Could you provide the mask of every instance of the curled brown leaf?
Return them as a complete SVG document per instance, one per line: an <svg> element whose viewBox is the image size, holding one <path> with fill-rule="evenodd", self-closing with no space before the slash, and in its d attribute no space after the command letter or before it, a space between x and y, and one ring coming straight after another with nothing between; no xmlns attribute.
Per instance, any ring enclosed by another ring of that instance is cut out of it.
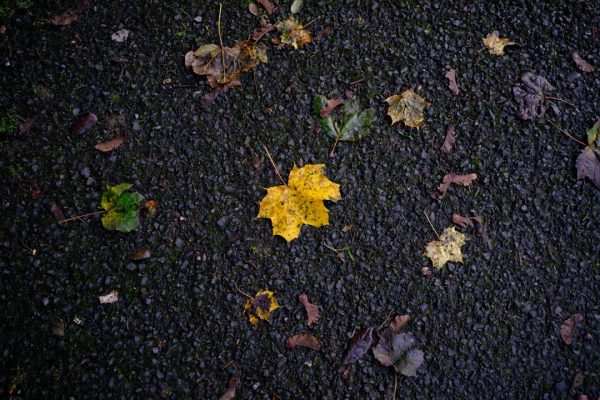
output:
<svg viewBox="0 0 600 400"><path fill-rule="evenodd" d="M286 345L288 348L292 348L296 346L301 346L309 348L319 352L321 345L316 337L310 334L300 334L291 337L287 339Z"/></svg>
<svg viewBox="0 0 600 400"><path fill-rule="evenodd" d="M305 294L301 294L298 299L303 304L306 311L308 320L306 325L310 326L316 323L319 319L320 313L317 306L309 302L308 296Z"/></svg>
<svg viewBox="0 0 600 400"><path fill-rule="evenodd" d="M135 252L132 257L132 260L138 261L147 259L151 257L151 253L149 249L150 248L144 248Z"/></svg>
<svg viewBox="0 0 600 400"><path fill-rule="evenodd" d="M586 146L577 158L576 161L577 179L580 180L587 178L595 184L600 189L600 162L591 146Z"/></svg>
<svg viewBox="0 0 600 400"><path fill-rule="evenodd" d="M66 10L61 13L54 16L50 21L52 25L59 26L64 26L69 25L78 19L81 13L82 13L90 7L90 2L86 0L74 7Z"/></svg>
<svg viewBox="0 0 600 400"><path fill-rule="evenodd" d="M238 386L239 380L237 377L232 377L229 382L227 390L219 397L219 400L232 400L235 398L237 386Z"/></svg>
<svg viewBox="0 0 600 400"><path fill-rule="evenodd" d="M441 148L442 151L447 154L451 152L455 145L456 141L456 134L455 129L453 125L448 125L446 134L445 139Z"/></svg>
<svg viewBox="0 0 600 400"><path fill-rule="evenodd" d="M95 145L96 149L102 152L109 152L116 149L117 148L125 141L127 137L123 134L119 134L119 135L110 140L106 142Z"/></svg>
<svg viewBox="0 0 600 400"><path fill-rule="evenodd" d="M452 216L452 222L464 228L467 227L474 227L474 221L482 225L483 221L483 220L481 216L468 217L464 217L458 214L454 213Z"/></svg>
<svg viewBox="0 0 600 400"><path fill-rule="evenodd" d="M593 72L595 70L595 66L592 65L582 58L577 52L574 52L570 55L577 66L582 72L589 73Z"/></svg>
<svg viewBox="0 0 600 400"><path fill-rule="evenodd" d="M98 120L97 116L92 113L85 113L76 118L71 128L71 132L74 134L83 134L94 126Z"/></svg>
<svg viewBox="0 0 600 400"><path fill-rule="evenodd" d="M55 203L54 202L51 206L50 210L53 215L57 221L60 226L65 227L69 224L65 221L65 217L59 205Z"/></svg>
<svg viewBox="0 0 600 400"><path fill-rule="evenodd" d="M451 92L454 96L458 96L459 92L459 89L456 82L456 70L452 68L446 72L445 77L446 78L448 79L449 83L449 88Z"/></svg>
<svg viewBox="0 0 600 400"><path fill-rule="evenodd" d="M352 363L356 361L362 357L368 350L371 346L373 341L372 332L373 334L373 327L369 327L356 331L356 332L350 341L347 351L342 363L344 366Z"/></svg>
<svg viewBox="0 0 600 400"><path fill-rule="evenodd" d="M454 173L451 173L444 176L442 182L439 186L438 189L440 193L438 194L434 194L434 198L440 201L445 197L445 195L451 184L455 184L460 185L467 187L477 178L477 174L458 175Z"/></svg>
<svg viewBox="0 0 600 400"><path fill-rule="evenodd" d="M572 343L574 332L578 324L582 322L584 318L581 314L574 314L567 319L563 322L560 328L560 336L564 343L568 345Z"/></svg>
<svg viewBox="0 0 600 400"><path fill-rule="evenodd" d="M335 98L331 99L328 99L325 104L325 105L321 111L320 110L320 115L322 118L326 118L336 107L344 103L344 100L343 100L339 98Z"/></svg>

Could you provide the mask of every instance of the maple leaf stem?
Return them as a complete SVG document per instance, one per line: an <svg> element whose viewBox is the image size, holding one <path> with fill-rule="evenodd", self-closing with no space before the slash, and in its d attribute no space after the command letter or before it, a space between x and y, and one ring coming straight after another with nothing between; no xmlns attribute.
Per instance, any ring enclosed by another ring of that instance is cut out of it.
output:
<svg viewBox="0 0 600 400"><path fill-rule="evenodd" d="M235 288L239 293L248 298L252 300L254 300L254 297L244 292L238 287L237 283L234 283Z"/></svg>
<svg viewBox="0 0 600 400"><path fill-rule="evenodd" d="M319 17L315 18L309 22L307 24L303 25L302 29L304 29L316 21L320 19L320 15Z"/></svg>
<svg viewBox="0 0 600 400"><path fill-rule="evenodd" d="M270 32L277 28L277 24L281 21L279 21L274 24L272 24L271 28L270 28L264 32L255 40L253 41L256 43L265 35Z"/></svg>
<svg viewBox="0 0 600 400"><path fill-rule="evenodd" d="M423 211L423 213L425 216L429 224L436 236L437 236L438 240L440 240L440 237L438 233L432 223L429 217L426 212L427 211Z"/></svg>
<svg viewBox="0 0 600 400"><path fill-rule="evenodd" d="M332 158L334 157L335 150L338 143L340 139L340 135L337 135L335 142L330 152L329 157Z"/></svg>
<svg viewBox="0 0 600 400"><path fill-rule="evenodd" d="M578 107L574 104L570 102L560 98L544 95L544 98L551 100L553 100L557 101L562 102L571 106L574 108L576 108Z"/></svg>
<svg viewBox="0 0 600 400"><path fill-rule="evenodd" d="M62 223L77 219L82 219L82 218L94 215L102 214L107 212L106 210L103 210L99 211L88 213L78 215L59 221L59 224Z"/></svg>
<svg viewBox="0 0 600 400"><path fill-rule="evenodd" d="M224 48L221 31L221 21L222 7L222 3L219 3L219 7L218 24L218 34L220 42L221 47L222 49Z"/></svg>
<svg viewBox="0 0 600 400"><path fill-rule="evenodd" d="M272 157L266 145L263 145L264 149L273 167L275 172L281 181L286 187L288 186L287 184L280 174L278 169L275 163L274 162Z"/></svg>
<svg viewBox="0 0 600 400"><path fill-rule="evenodd" d="M587 144L577 139L570 134L566 131L557 125L550 121L547 121L556 128L562 133L569 138L581 145L586 146L587 146Z"/></svg>

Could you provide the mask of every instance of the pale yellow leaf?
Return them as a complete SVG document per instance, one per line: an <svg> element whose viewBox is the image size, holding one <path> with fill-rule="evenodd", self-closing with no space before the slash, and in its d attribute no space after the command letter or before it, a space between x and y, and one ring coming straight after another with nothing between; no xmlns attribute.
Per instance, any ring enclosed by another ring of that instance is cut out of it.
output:
<svg viewBox="0 0 600 400"><path fill-rule="evenodd" d="M385 100L388 104L388 114L392 120L392 125L397 122L402 121L407 126L419 129L420 124L424 121L424 110L429 103L428 103L411 89L407 89L401 95L394 95L389 97Z"/></svg>
<svg viewBox="0 0 600 400"><path fill-rule="evenodd" d="M463 256L460 248L466 243L466 236L460 232L456 231L454 226L445 229L440 236L439 240L435 241L429 242L426 247L425 255L430 258L435 268L440 269L448 262L463 262Z"/></svg>
<svg viewBox="0 0 600 400"><path fill-rule="evenodd" d="M482 39L484 44L488 49L490 53L496 55L500 56L504 55L504 47L510 45L515 45L516 43L511 41L507 38L500 38L498 31L494 31Z"/></svg>

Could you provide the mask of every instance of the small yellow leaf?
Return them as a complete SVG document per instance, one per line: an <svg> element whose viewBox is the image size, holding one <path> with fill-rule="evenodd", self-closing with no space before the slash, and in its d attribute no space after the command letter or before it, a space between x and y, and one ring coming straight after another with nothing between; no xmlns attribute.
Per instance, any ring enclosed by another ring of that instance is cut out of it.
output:
<svg viewBox="0 0 600 400"><path fill-rule="evenodd" d="M293 17L292 17L280 22L276 25L277 29L282 33L281 38L281 43L287 44L292 46L296 49L301 48L303 45L311 42L311 36L309 31L298 21Z"/></svg>
<svg viewBox="0 0 600 400"><path fill-rule="evenodd" d="M249 320L253 325L257 325L260 320L267 320L273 311L280 307L277 302L272 291L264 290L259 290L254 298L249 298L244 305L244 312L248 314Z"/></svg>
<svg viewBox="0 0 600 400"><path fill-rule="evenodd" d="M516 43L511 41L507 38L500 38L498 31L494 31L486 36L486 37L482 39L484 44L489 50L490 53L496 55L500 56L504 55L504 47L510 45L515 45Z"/></svg>
<svg viewBox="0 0 600 400"><path fill-rule="evenodd" d="M389 97L385 100L388 104L388 114L392 120L392 125L401 120L407 126L419 129L420 124L424 121L424 110L428 103L411 89L407 89L401 95L394 95Z"/></svg>
<svg viewBox="0 0 600 400"><path fill-rule="evenodd" d="M310 164L300 168L295 166L290 173L287 186L281 185L267 188L267 194L260 203L258 218L270 218L273 226L273 235L279 235L285 238L288 242L298 237L304 224L320 227L329 223L328 211L322 201L326 200L335 201L341 199L339 185L329 180L323 173L324 164Z"/></svg>
<svg viewBox="0 0 600 400"><path fill-rule="evenodd" d="M449 261L463 263L463 258L461 250L461 246L465 244L466 240L466 236L460 232L456 231L454 226L445 229L440 236L439 240L427 243L425 255L430 258L435 268L440 269Z"/></svg>

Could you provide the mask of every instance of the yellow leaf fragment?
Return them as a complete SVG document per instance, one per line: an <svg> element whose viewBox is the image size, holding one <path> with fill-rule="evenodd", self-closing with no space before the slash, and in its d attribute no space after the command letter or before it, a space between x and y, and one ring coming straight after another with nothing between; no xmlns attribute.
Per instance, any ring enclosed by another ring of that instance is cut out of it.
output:
<svg viewBox="0 0 600 400"><path fill-rule="evenodd" d="M249 321L254 325L258 324L260 320L267 320L273 311L280 307L279 306L273 292L266 290L259 290L256 295L256 296L247 300L244 306L244 312L248 314Z"/></svg>
<svg viewBox="0 0 600 400"><path fill-rule="evenodd" d="M278 235L283 237L289 242L299 236L303 224L319 227L329 223L328 211L323 202L325 200L336 201L341 199L339 184L330 181L323 173L325 164L310 164L300 168L294 166L289 176L288 185L281 185L267 188L267 194L260 203L258 218L270 218L273 226L273 236Z"/></svg>
<svg viewBox="0 0 600 400"><path fill-rule="evenodd" d="M392 120L392 125L400 121L404 122L404 125L418 129L420 124L424 121L424 110L429 103L428 103L411 89L407 89L401 95L394 95L389 97L385 100L388 104L388 114Z"/></svg>
<svg viewBox="0 0 600 400"><path fill-rule="evenodd" d="M489 50L490 53L496 55L500 56L504 55L504 47L510 45L515 45L516 43L511 41L507 38L500 38L498 31L494 31L482 39L484 44Z"/></svg>
<svg viewBox="0 0 600 400"><path fill-rule="evenodd" d="M304 28L303 24L298 21L293 17L292 17L280 22L276 25L277 29L281 32L281 43L290 45L296 49L301 48L303 45L311 42L311 36L309 31Z"/></svg>
<svg viewBox="0 0 600 400"><path fill-rule="evenodd" d="M463 263L463 258L461 250L461 246L465 244L466 240L466 236L460 232L456 231L454 226L445 229L440 236L439 240L429 242L426 247L425 255L430 258L435 268L440 269L449 261Z"/></svg>

